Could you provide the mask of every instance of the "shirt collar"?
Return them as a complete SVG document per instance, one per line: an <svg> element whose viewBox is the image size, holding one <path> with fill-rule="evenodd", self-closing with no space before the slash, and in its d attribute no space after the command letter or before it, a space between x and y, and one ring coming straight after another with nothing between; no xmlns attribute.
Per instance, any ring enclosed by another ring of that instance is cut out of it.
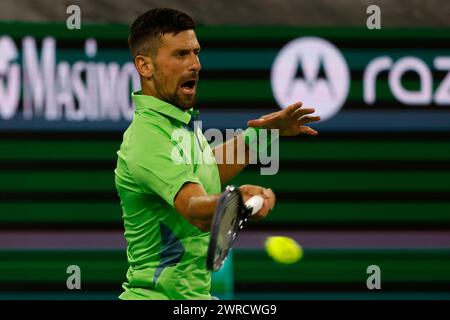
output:
<svg viewBox="0 0 450 320"><path fill-rule="evenodd" d="M142 91L137 91L132 93L132 98L134 102L136 110L144 110L148 109L153 110L157 112L178 120L187 125L191 120L191 118L197 118L199 114L199 111L192 108L187 111L188 112L183 111L171 104L152 96L142 94Z"/></svg>

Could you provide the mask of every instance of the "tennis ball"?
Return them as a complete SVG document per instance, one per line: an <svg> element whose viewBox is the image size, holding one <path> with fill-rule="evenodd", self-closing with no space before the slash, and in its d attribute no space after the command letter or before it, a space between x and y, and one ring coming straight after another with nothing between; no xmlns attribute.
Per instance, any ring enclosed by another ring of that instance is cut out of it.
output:
<svg viewBox="0 0 450 320"><path fill-rule="evenodd" d="M286 264L290 264L294 263L298 261L302 258L303 254L303 250L301 246L297 242L291 238L282 236L271 236L266 239L265 243L265 247L268 254L272 259L279 263Z"/></svg>

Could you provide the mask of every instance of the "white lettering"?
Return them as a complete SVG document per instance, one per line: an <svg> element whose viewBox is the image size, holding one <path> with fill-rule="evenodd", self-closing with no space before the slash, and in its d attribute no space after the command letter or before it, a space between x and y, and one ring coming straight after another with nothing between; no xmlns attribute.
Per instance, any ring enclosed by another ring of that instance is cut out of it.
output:
<svg viewBox="0 0 450 320"><path fill-rule="evenodd" d="M10 65L10 63L18 58L18 52L13 40L9 37L5 36L0 38L0 116L4 119L11 119L15 114L19 105L20 91L20 67L18 63L14 63Z"/></svg>
<svg viewBox="0 0 450 320"><path fill-rule="evenodd" d="M446 76L435 92L434 100L437 105L450 105L450 57L436 57L434 61L434 65L437 70L448 71Z"/></svg>
<svg viewBox="0 0 450 320"><path fill-rule="evenodd" d="M381 56L383 57L378 57L371 61L367 67L364 72L363 79L363 95L365 103L370 104L374 104L376 99L376 81L378 74L382 71L391 69L392 63L392 59L386 56Z"/></svg>
<svg viewBox="0 0 450 320"><path fill-rule="evenodd" d="M426 64L420 59L413 57L404 57L396 62L389 74L389 84L396 99L405 104L415 105L430 104L432 100L432 75ZM420 83L420 89L416 91L405 90L401 82L403 74L410 71L414 72L419 75Z"/></svg>

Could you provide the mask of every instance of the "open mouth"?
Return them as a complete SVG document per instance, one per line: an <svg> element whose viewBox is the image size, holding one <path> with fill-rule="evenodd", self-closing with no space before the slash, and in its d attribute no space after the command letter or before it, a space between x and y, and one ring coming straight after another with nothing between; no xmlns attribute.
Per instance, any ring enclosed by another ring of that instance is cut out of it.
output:
<svg viewBox="0 0 450 320"><path fill-rule="evenodd" d="M182 89L184 93L189 94L193 94L195 90L196 82L196 80L189 80L181 84L181 89Z"/></svg>

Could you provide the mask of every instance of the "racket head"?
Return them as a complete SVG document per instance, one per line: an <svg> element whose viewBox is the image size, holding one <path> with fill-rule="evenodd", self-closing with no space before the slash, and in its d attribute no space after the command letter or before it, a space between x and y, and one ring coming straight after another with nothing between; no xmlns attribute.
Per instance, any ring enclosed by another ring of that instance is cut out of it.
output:
<svg viewBox="0 0 450 320"><path fill-rule="evenodd" d="M208 269L212 271L218 271L222 266L226 258L236 239L238 231L249 214L244 205L241 194L238 187L234 186L228 186L219 198L211 226L210 239L208 247L206 264Z"/></svg>

